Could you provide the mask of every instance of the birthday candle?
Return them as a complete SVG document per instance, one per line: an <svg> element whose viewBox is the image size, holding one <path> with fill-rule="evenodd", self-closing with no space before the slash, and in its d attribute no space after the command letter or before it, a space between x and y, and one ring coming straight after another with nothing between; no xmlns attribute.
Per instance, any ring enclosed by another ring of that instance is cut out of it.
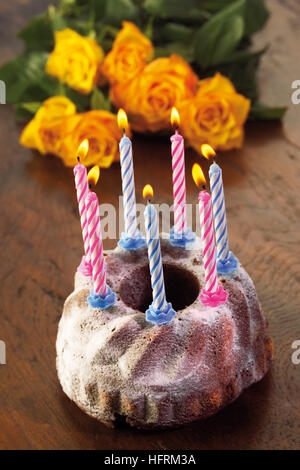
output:
<svg viewBox="0 0 300 470"><path fill-rule="evenodd" d="M132 148L132 143L129 137L126 136L125 131L127 124L127 118L126 114L123 110L119 110L118 117L119 126L124 129L124 135L119 143L120 153L120 158L122 178L122 182L124 205L125 231L128 237L135 238L138 234L136 215L136 204L135 189L133 165Z"/></svg>
<svg viewBox="0 0 300 470"><path fill-rule="evenodd" d="M159 234L157 212L152 204L148 202L144 213L145 219L146 237L148 248L148 253L150 269L152 289L153 293L153 307L158 310L163 310L167 305L166 299L164 281L161 253Z"/></svg>
<svg viewBox="0 0 300 470"><path fill-rule="evenodd" d="M222 171L219 165L214 161L209 170L211 193L214 221L216 239L217 257L217 270L218 274L229 274L236 270L238 266L238 260L229 249L225 202L222 175ZM208 145L204 143L201 147L202 154L207 158L211 156L215 158L215 151Z"/></svg>
<svg viewBox="0 0 300 470"><path fill-rule="evenodd" d="M89 191L88 184L87 175L87 171L84 165L80 161L80 159L83 159L86 155L88 151L88 141L86 138L80 145L77 152L78 158L78 162L73 171L74 172L76 192L77 192L77 198L80 217L85 256L82 261L78 268L84 275L89 276L91 275L89 247L88 229L87 224L85 203L86 197Z"/></svg>
<svg viewBox="0 0 300 470"><path fill-rule="evenodd" d="M210 167L209 171L212 200L213 209L215 224L216 239L217 251L217 257L224 261L228 259L229 253L229 247L227 229L226 213L225 204L223 185L222 178L222 171L220 167L214 162Z"/></svg>
<svg viewBox="0 0 300 470"><path fill-rule="evenodd" d="M87 220L90 248L90 255L92 268L93 288L95 295L105 295L107 287L106 284L106 275L104 259L102 237L101 232L100 217L98 199L95 193L90 191L86 199Z"/></svg>
<svg viewBox="0 0 300 470"><path fill-rule="evenodd" d="M172 168L173 170L173 185L174 207L174 231L178 234L184 233L186 230L186 195L185 172L184 145L184 138L179 134L177 128L175 132L171 137ZM176 108L172 108L171 119L172 125L179 125L179 115Z"/></svg>
<svg viewBox="0 0 300 470"><path fill-rule="evenodd" d="M90 190L85 201L88 232L90 251L90 256L92 273L93 289L91 289L90 294L87 299L91 307L99 309L107 309L111 307L115 304L117 296L111 289L107 283L106 276L106 267L104 257L101 229L99 205L97 195ZM88 182L96 184L98 180L100 173L99 167L96 165L88 172Z"/></svg>
<svg viewBox="0 0 300 470"><path fill-rule="evenodd" d="M213 220L211 198L205 187L205 178L200 165L194 163L192 170L193 178L197 186L202 183L202 189L199 193L199 205L200 223L203 252L203 260L205 276L205 281L200 294L200 299L205 306L215 307L227 301L228 294L217 280L216 256Z"/></svg>
<svg viewBox="0 0 300 470"><path fill-rule="evenodd" d="M206 190L202 190L199 194L199 205L200 219L201 233L203 248L203 253L205 276L205 290L209 292L216 292L218 285L217 281L216 258L215 248L214 231L211 200L210 196Z"/></svg>
<svg viewBox="0 0 300 470"><path fill-rule="evenodd" d="M153 301L146 313L146 320L158 325L170 322L176 314L171 304L166 301L164 278L159 233L159 228L156 208L149 201L144 212L145 221L146 237L148 248L148 254L152 289ZM153 195L153 191L151 185L147 185L144 187L143 194L144 198L148 198Z"/></svg>

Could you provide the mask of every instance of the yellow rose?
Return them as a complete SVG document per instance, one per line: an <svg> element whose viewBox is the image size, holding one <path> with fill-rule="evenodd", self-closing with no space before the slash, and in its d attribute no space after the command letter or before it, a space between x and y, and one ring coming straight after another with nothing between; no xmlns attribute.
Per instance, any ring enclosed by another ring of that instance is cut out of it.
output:
<svg viewBox="0 0 300 470"><path fill-rule="evenodd" d="M70 87L75 89L82 93L87 94L91 92L96 84L99 77L100 70L100 66L103 60L104 54L102 48L92 39L87 37L83 37L71 29L68 28L61 31L55 32L55 47L48 59L46 66L46 72L56 77L62 82L67 83Z"/></svg>
<svg viewBox="0 0 300 470"><path fill-rule="evenodd" d="M124 21L123 23L123 27L117 35L113 45L112 49L105 58L102 71L111 84L116 83L126 83L142 71L148 61L150 61L153 55L154 50L151 41L146 38L136 26L132 23Z"/></svg>
<svg viewBox="0 0 300 470"><path fill-rule="evenodd" d="M187 62L177 55L173 55L168 58L159 58L153 61L145 67L143 71L130 83L126 85L119 84L111 87L110 96L113 103L118 107L124 107L130 116L133 130L142 131L156 131L170 128L170 116L171 108L186 99L191 98L196 91L196 86L198 79Z"/></svg>
<svg viewBox="0 0 300 470"><path fill-rule="evenodd" d="M117 124L117 116L107 111L98 110L82 113L76 113L76 107L69 99L65 97L58 96L47 99L31 121L27 125L24 129L21 135L20 142L23 146L39 150L42 154L51 153L61 158L66 166L74 166L76 163L76 152L79 145L86 137L89 141L89 151L83 163L87 166L97 164L102 167L109 167L112 162L119 160L119 142L122 137L122 133ZM129 128L126 135L131 136Z"/></svg>
<svg viewBox="0 0 300 470"><path fill-rule="evenodd" d="M59 152L59 148L63 139L64 131L61 125L62 118L76 114L76 106L67 98L63 96L55 96L46 100L37 112L34 118L27 124L22 133L20 138L20 142L23 146L39 150L41 154L51 153L55 154Z"/></svg>
<svg viewBox="0 0 300 470"><path fill-rule="evenodd" d="M181 119L181 129L189 144L200 152L202 143L207 143L216 149L225 150L242 147L244 136L244 131L243 126L247 118L250 107L250 100L237 93L232 83L226 78L217 72L214 77L205 79L199 82L199 88L197 94L192 98L181 103L179 108Z"/></svg>
<svg viewBox="0 0 300 470"><path fill-rule="evenodd" d="M74 115L64 120L64 125L66 132L60 151L59 156L63 159L65 166L73 166L76 162L76 151L79 145L84 139L88 139L89 143L89 150L87 155L83 162L86 166L97 165L106 168L110 166L113 161L119 160L119 142L122 137L122 133L117 124L117 116L107 111L99 110L95 110L80 114L75 115L75 117L80 119L74 122ZM130 135L130 131L126 134Z"/></svg>

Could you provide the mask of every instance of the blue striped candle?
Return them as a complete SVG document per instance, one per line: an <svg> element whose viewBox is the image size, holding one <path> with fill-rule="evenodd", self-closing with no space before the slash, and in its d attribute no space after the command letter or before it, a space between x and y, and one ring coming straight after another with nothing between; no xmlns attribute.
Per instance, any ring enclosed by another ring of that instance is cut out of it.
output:
<svg viewBox="0 0 300 470"><path fill-rule="evenodd" d="M146 237L148 248L148 254L152 289L153 301L146 313L146 320L159 325L165 323L169 323L176 314L171 305L166 299L161 251L159 233L158 219L156 210L152 204L148 203L144 213L145 221Z"/></svg>
<svg viewBox="0 0 300 470"><path fill-rule="evenodd" d="M137 232L136 209L135 187L134 178L133 164L132 151L132 144L130 139L125 135L124 135L119 144L120 150L120 157L122 177L122 184L124 204L125 231L129 237L135 237Z"/></svg>
<svg viewBox="0 0 300 470"><path fill-rule="evenodd" d="M238 264L237 260L229 250L229 243L228 239L227 226L225 202L221 168L214 162L210 167L209 172L211 192L214 220L216 240L217 256L217 270L219 274L228 274L235 270Z"/></svg>
<svg viewBox="0 0 300 470"><path fill-rule="evenodd" d="M150 269L153 298L153 307L157 310L164 310L167 304L165 291L162 260L161 253L159 234L157 212L152 204L148 203L144 213L145 217L146 238L148 247L148 253Z"/></svg>
<svg viewBox="0 0 300 470"><path fill-rule="evenodd" d="M119 144L120 152L120 158L122 178L123 200L124 208L125 230L120 239L118 245L127 250L135 250L145 246L145 241L140 231L137 226L136 207L135 185L134 180L133 160L132 153L132 143L129 137L127 137L124 130L124 135Z"/></svg>

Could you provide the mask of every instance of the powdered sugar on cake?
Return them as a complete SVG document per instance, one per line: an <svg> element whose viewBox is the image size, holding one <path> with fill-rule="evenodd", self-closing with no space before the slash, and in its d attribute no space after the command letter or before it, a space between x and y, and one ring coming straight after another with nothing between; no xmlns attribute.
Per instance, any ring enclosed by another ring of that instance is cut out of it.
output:
<svg viewBox="0 0 300 470"><path fill-rule="evenodd" d="M107 281L118 297L115 306L104 311L91 308L87 302L90 284L80 273L76 273L75 290L66 300L63 315L60 322L57 343L57 366L59 378L65 393L90 415L108 424L113 424L117 416L124 415L130 424L145 428L174 426L211 415L239 396L244 389L262 378L269 368L272 356L272 344L267 331L267 323L258 301L253 283L244 269L240 266L234 276L223 278L223 288L229 292L228 302L215 308L204 307L197 297L191 305L177 311L177 315L170 324L159 326L146 322L144 313L127 304L131 277L138 267L147 266L147 255L144 249L130 253L118 248L106 254ZM162 240L163 263L185 270L199 280L199 293L204 279L204 273L201 252L172 247L167 240ZM132 295L138 303L140 292L134 292L134 287L139 289L139 282L134 282ZM123 288L125 280L129 287ZM122 291L128 297L122 298Z"/></svg>

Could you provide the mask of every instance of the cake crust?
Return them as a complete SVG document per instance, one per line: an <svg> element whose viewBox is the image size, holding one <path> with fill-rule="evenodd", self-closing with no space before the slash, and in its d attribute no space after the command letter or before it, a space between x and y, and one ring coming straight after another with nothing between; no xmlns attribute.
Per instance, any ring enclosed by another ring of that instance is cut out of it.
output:
<svg viewBox="0 0 300 470"><path fill-rule="evenodd" d="M91 308L87 301L90 283L81 273L75 273L75 291L67 298L59 325L57 341L57 369L60 382L65 393L86 413L108 425L114 425L121 415L131 425L141 428L164 428L177 426L212 415L234 400L250 385L262 379L269 369L274 349L268 331L268 323L263 313L252 280L241 265L233 275L219 278L229 295L227 303L214 308L204 307L198 298L204 278L202 255L200 250L185 250L171 246L168 241L162 240L161 245L164 267L169 276L174 301L184 304L189 300L182 290L194 282L193 289L188 293L196 298L189 306L177 310L177 315L170 324L159 326L147 322L141 308L147 305L149 292L143 288L147 282L147 253L145 249L130 252L117 248L106 255L108 284L117 295L117 301L114 307L103 311ZM182 284L176 285L172 272L181 269ZM188 279L185 283L184 274Z"/></svg>

